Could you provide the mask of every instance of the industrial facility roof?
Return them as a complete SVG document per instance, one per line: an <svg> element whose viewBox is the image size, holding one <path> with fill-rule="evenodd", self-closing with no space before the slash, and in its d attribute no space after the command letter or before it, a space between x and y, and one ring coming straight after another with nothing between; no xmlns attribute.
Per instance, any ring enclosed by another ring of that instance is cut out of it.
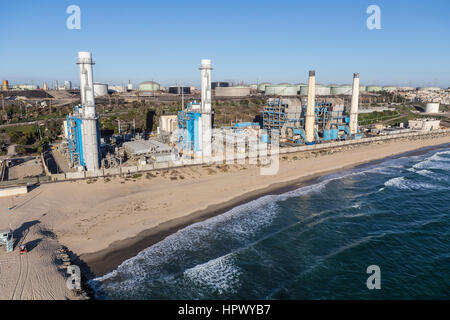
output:
<svg viewBox="0 0 450 320"><path fill-rule="evenodd" d="M137 140L135 141L127 142L123 144L126 151L134 155L140 155L152 153L167 153L172 151L171 147L165 144L155 140Z"/></svg>

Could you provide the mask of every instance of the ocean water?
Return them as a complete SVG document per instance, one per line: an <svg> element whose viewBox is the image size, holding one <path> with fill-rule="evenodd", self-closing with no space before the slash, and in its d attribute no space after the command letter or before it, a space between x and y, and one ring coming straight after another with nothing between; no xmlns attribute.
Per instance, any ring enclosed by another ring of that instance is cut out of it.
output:
<svg viewBox="0 0 450 320"><path fill-rule="evenodd" d="M105 276L89 281L99 299L450 299L450 145L418 155L407 155L323 177L311 185L279 195L266 196L235 208L223 214L181 230L126 261L114 271ZM370 275L366 273L367 266L378 265L381 271L381 290L368 290L366 282Z"/></svg>

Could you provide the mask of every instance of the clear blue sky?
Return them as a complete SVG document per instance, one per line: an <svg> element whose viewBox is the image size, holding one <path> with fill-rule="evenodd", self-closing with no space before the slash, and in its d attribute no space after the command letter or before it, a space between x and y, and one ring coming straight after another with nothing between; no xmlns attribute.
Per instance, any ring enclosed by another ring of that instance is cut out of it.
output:
<svg viewBox="0 0 450 320"><path fill-rule="evenodd" d="M32 82L41 85L45 79L50 84L53 79L79 81L75 59L78 51L92 51L97 63L94 70L95 81L123 84L132 79L134 84L146 80L154 80L166 85L175 83L198 84L200 59L213 59L213 80L242 80L250 83L266 81L277 82L305 82L308 70L315 69L320 83L350 83L354 72L360 72L364 84L429 85L450 86L450 0L415 1L395 0L329 0L313 1L291 0L190 1L116 0L25 0L20 1L2 1L0 12L0 26L3 36L0 51L0 78L15 82ZM373 3L381 7L382 30L368 30L366 8ZM71 3L81 7L81 30L68 30L66 9Z"/></svg>

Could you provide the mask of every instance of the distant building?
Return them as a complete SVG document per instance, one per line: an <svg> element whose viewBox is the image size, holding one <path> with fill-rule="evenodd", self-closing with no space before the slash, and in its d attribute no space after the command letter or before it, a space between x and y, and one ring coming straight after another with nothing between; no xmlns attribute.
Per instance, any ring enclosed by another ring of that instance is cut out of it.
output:
<svg viewBox="0 0 450 320"><path fill-rule="evenodd" d="M426 132L429 131L439 130L440 128L440 120L432 119L417 119L413 120L409 120L408 125L409 128L413 130L418 130Z"/></svg>
<svg viewBox="0 0 450 320"><path fill-rule="evenodd" d="M171 86L168 88L168 92L171 94L191 94L191 89L190 87L182 86Z"/></svg>
<svg viewBox="0 0 450 320"><path fill-rule="evenodd" d="M64 89L67 90L71 90L72 88L72 82L67 80L65 81L64 82Z"/></svg>
<svg viewBox="0 0 450 320"><path fill-rule="evenodd" d="M112 85L108 85L108 90L113 92L116 93L125 93L127 91L127 87L123 86Z"/></svg>
<svg viewBox="0 0 450 320"><path fill-rule="evenodd" d="M425 113L439 113L440 102L427 102L425 106Z"/></svg>
<svg viewBox="0 0 450 320"><path fill-rule="evenodd" d="M31 84L21 84L13 86L13 89L20 90L37 90L38 88L38 86Z"/></svg>
<svg viewBox="0 0 450 320"><path fill-rule="evenodd" d="M212 82L211 85L211 89L214 90L215 88L222 87L232 87L233 84L230 82Z"/></svg>
<svg viewBox="0 0 450 320"><path fill-rule="evenodd" d="M3 80L2 83L2 90L4 91L8 91L9 87L9 85L8 80Z"/></svg>

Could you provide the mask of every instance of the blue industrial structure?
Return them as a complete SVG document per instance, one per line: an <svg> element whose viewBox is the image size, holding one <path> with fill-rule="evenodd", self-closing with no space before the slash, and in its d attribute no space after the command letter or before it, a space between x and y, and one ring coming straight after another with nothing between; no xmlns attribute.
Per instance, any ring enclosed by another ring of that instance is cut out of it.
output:
<svg viewBox="0 0 450 320"><path fill-rule="evenodd" d="M304 129L305 125L306 106L296 109L292 108L281 99L275 99L270 101L264 108L262 112L262 127L268 131L270 138L271 131L276 130L282 135L285 134L287 141L300 145L305 144L309 145L326 141L338 140L359 139L363 136L359 132L355 135L351 136L349 125L349 117L344 115L343 110L335 109L334 111L332 104L323 102L315 105L315 129L314 134L315 138L314 142L307 143Z"/></svg>
<svg viewBox="0 0 450 320"><path fill-rule="evenodd" d="M83 112L83 105L77 105L74 109L74 113L70 114L66 117L67 123L68 144L69 154L69 159L72 167L79 166L85 167L86 165L85 157L83 149L83 120L82 116ZM98 146L100 146L100 133L98 119L97 120L97 134ZM100 157L101 154L99 149L99 161L101 160Z"/></svg>
<svg viewBox="0 0 450 320"><path fill-rule="evenodd" d="M239 124L239 122L234 125L234 128L239 129L250 127L260 126L260 124L259 123L249 122L240 122Z"/></svg>
<svg viewBox="0 0 450 320"><path fill-rule="evenodd" d="M201 109L201 104L194 101L187 104L186 109L178 112L178 128L181 129L178 137L178 141L180 146L183 150L188 150L196 152L201 152L201 139L202 139L200 131L201 131L201 120L202 116Z"/></svg>

